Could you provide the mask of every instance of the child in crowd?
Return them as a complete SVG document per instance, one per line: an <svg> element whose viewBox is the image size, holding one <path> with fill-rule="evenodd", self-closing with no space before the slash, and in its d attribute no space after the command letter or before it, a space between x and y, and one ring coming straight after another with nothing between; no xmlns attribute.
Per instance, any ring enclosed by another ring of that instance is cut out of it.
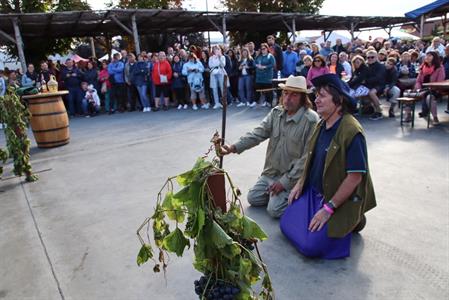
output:
<svg viewBox="0 0 449 300"><path fill-rule="evenodd" d="M81 86L83 91L83 97L82 101L83 113L84 113L86 117L95 116L100 110L100 99L98 95L97 91L93 86L91 83L89 86L87 82L82 82Z"/></svg>

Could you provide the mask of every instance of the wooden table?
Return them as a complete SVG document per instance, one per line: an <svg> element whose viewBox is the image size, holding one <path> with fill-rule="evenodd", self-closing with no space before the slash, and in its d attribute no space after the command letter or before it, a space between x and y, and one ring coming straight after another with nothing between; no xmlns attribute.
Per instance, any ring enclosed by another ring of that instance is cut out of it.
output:
<svg viewBox="0 0 449 300"><path fill-rule="evenodd" d="M426 87L430 88L432 90L445 93L445 94L449 94L449 80L445 80L447 81L435 82L427 83L423 83L423 86ZM449 113L449 101L448 99L447 109L444 111L447 113Z"/></svg>
<svg viewBox="0 0 449 300"><path fill-rule="evenodd" d="M69 122L68 117L62 98L63 95L67 95L68 91L52 92L21 96L27 102L28 108L31 114L30 122L36 142L39 148L49 148L61 146L69 143L70 138L69 131Z"/></svg>

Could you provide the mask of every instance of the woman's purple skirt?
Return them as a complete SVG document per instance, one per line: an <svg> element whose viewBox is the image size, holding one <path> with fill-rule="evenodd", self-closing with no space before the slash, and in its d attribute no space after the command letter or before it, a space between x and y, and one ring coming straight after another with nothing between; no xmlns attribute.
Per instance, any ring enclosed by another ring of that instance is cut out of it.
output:
<svg viewBox="0 0 449 300"><path fill-rule="evenodd" d="M310 232L308 228L310 222L317 211L323 207L323 196L311 188L307 188L300 198L288 207L283 214L280 221L280 227L282 232L296 248L299 252L308 257L312 257L328 259L338 259L350 256L351 234L341 238L329 238L327 235L327 223L320 231Z"/></svg>

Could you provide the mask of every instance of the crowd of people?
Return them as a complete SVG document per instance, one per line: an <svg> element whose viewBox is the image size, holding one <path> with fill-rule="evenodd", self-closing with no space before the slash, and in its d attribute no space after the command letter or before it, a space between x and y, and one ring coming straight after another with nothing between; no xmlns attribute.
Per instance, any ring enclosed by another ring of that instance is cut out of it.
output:
<svg viewBox="0 0 449 300"><path fill-rule="evenodd" d="M281 94L273 91L273 79L294 76L306 77L308 88L313 90L313 79L327 73L336 74L350 86L352 96L361 99L364 113L369 114L371 119L376 120L383 118L379 97L384 97L390 104L388 117L395 117L396 99L408 89L414 90L421 89L423 83L449 79L449 44L436 36L431 42L393 40L366 42L358 39L344 44L338 38L334 45L329 41L320 44L301 42L291 45L278 45L274 36L270 35L258 47L252 42L233 47L215 45L211 48L192 46L185 48L178 44L163 51L152 53L143 51L137 55L123 50L113 55L111 60L100 61L93 59L78 62L68 59L64 62L43 61L38 71L31 63L23 74L18 70L0 70L0 95L4 94L7 86L43 86L50 80L50 75L55 75L61 88L70 91L65 101L70 116L84 115L91 116L103 111L110 113L139 110L145 112L167 110L172 107L179 109L218 109L222 107L223 90L226 85L226 100L229 105L253 107L257 105L272 107L273 98ZM434 124L439 123L435 102L439 95L429 91L425 98L420 116L424 117L432 112ZM405 119L411 119L410 113Z"/></svg>

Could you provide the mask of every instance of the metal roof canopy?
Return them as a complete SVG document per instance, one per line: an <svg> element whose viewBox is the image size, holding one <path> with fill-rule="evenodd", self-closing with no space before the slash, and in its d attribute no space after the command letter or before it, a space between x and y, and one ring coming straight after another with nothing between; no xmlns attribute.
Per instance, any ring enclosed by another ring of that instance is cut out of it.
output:
<svg viewBox="0 0 449 300"><path fill-rule="evenodd" d="M295 42L295 31L300 30L322 30L326 31L339 30L349 30L354 38L354 32L369 28L390 28L408 21L403 17L366 17L352 16L348 17L292 13L222 12L189 11L181 10L139 9L111 9L113 10L89 11L74 11L43 13L0 14L0 38L8 42L15 43L18 47L18 52L23 70L27 69L23 49L22 37L32 38L34 37L55 38L109 36L128 34L134 37L136 53L140 53L139 35L166 33L176 32L181 34L210 31L220 31L223 35L223 43L226 43L226 31L269 31L274 32L287 30L291 32Z"/></svg>
<svg viewBox="0 0 449 300"><path fill-rule="evenodd" d="M407 22L407 18L399 17L350 17L317 15L294 13L264 13L242 12L225 12L219 13L211 12L176 10L135 9L129 10L116 9L104 11L75 11L46 13L0 14L0 30L13 36L14 31L11 19L18 18L20 29L23 37L45 37L52 38L97 36L106 34L113 35L119 35L125 33L123 27L117 25L117 21L130 28L131 18L135 16L138 29L140 35L169 32L185 33L211 31L215 31L222 26L222 18L226 18L226 27L228 31L255 31L268 30L273 32L286 30L286 22L290 23L294 20L297 30L351 30L351 23L353 23L355 31L365 28L384 28L389 26Z"/></svg>
<svg viewBox="0 0 449 300"><path fill-rule="evenodd" d="M446 29L448 23L447 18L449 11L449 0L438 0L436 1L407 13L405 15L407 18L415 20L418 25L419 21L419 24L420 37L423 38L424 30L424 25L427 19L435 17L443 17L443 22L442 22L444 30L444 36L448 35Z"/></svg>

